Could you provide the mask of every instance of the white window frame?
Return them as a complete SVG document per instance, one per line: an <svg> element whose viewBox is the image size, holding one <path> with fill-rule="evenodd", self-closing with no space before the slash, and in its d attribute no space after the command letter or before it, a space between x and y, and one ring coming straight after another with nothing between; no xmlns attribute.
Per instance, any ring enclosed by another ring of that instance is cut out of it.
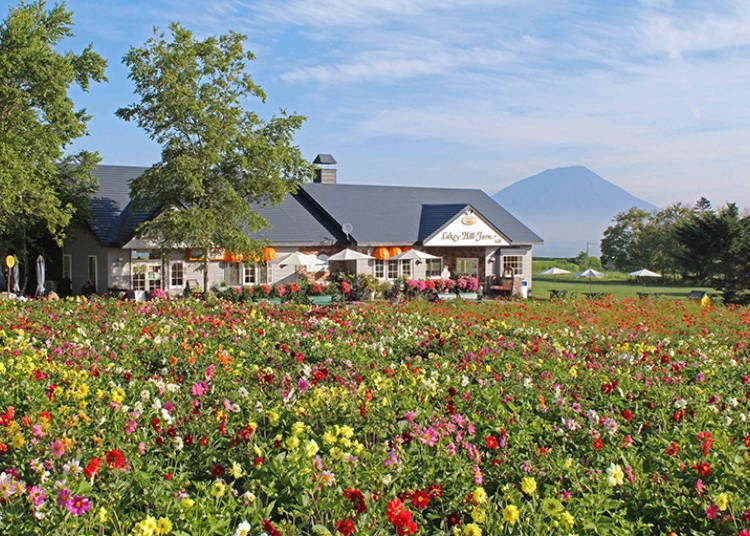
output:
<svg viewBox="0 0 750 536"><path fill-rule="evenodd" d="M380 279L386 279L385 261L381 259L376 259L374 265L374 272L375 278Z"/></svg>
<svg viewBox="0 0 750 536"><path fill-rule="evenodd" d="M413 274L412 271L412 261L410 260L402 260L401 263L401 271L402 277L409 278L411 278Z"/></svg>
<svg viewBox="0 0 750 536"><path fill-rule="evenodd" d="M173 261L170 265L170 273L169 275L170 287L175 288L183 288L185 281L185 265L183 261ZM179 279L179 283L175 284L175 276L174 271L176 266L179 266L180 275Z"/></svg>
<svg viewBox="0 0 750 536"><path fill-rule="evenodd" d="M523 261L524 255L503 255L502 258L501 274L505 274L506 265L510 265L513 270L515 276L524 276L523 267Z"/></svg>
<svg viewBox="0 0 750 536"><path fill-rule="evenodd" d="M94 255L87 255L87 281L93 281L95 286L98 290L98 256ZM94 275L93 280L91 276L92 260L93 258L93 267Z"/></svg>
<svg viewBox="0 0 750 536"><path fill-rule="evenodd" d="M425 271L425 278L442 278L442 259L428 259L424 261L426 262Z"/></svg>
<svg viewBox="0 0 750 536"><path fill-rule="evenodd" d="M398 260L395 261L391 260L387 261L387 279L397 279L399 276L399 270L400 264Z"/></svg>
<svg viewBox="0 0 750 536"><path fill-rule="evenodd" d="M258 284L259 268L257 263L250 264L243 264L242 281L244 286L254 285Z"/></svg>

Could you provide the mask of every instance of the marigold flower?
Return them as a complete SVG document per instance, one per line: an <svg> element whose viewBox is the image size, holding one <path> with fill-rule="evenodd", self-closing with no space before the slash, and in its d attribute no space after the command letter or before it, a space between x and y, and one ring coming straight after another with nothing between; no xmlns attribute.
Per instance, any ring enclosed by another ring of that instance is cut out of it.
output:
<svg viewBox="0 0 750 536"><path fill-rule="evenodd" d="M504 521L508 523L512 526L516 524L520 518L520 514L518 508L512 504L505 507L502 512L502 517Z"/></svg>
<svg viewBox="0 0 750 536"><path fill-rule="evenodd" d="M536 480L532 477L524 477L521 482L521 490L526 494L530 496L535 494L537 490L537 484Z"/></svg>
<svg viewBox="0 0 750 536"><path fill-rule="evenodd" d="M337 532L345 536L349 536L354 533L355 529L355 524L353 520L349 518L345 518L336 522L335 527Z"/></svg>
<svg viewBox="0 0 750 536"><path fill-rule="evenodd" d="M469 523L464 527L463 536L482 536L482 531L480 527L475 523Z"/></svg>

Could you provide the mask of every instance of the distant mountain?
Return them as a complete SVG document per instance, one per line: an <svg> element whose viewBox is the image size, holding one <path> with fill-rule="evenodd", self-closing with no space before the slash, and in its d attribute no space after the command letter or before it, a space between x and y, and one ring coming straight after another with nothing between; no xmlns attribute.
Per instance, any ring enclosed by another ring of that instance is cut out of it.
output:
<svg viewBox="0 0 750 536"><path fill-rule="evenodd" d="M583 166L575 166L547 170L538 174L518 181L494 194L494 199L544 239L544 246L534 248L534 256L559 257L572 257L587 249L591 255L599 255L599 247L603 232L611 223L616 214L635 206L649 211L658 208L652 204L638 198Z"/></svg>

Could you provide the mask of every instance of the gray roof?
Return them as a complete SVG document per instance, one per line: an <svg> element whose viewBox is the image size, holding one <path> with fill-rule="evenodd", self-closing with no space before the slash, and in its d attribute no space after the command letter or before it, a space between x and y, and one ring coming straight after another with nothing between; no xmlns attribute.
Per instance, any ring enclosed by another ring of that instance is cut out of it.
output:
<svg viewBox="0 0 750 536"><path fill-rule="evenodd" d="M541 243L542 239L482 191L473 189L432 188L311 183L303 186L302 191L313 199L319 207L340 223L351 222L354 228L350 234L359 246L378 245L401 245L419 243L469 204L512 243L523 244Z"/></svg>
<svg viewBox="0 0 750 536"><path fill-rule="evenodd" d="M337 162L334 157L330 154L318 154L313 161L313 164L330 165L335 165Z"/></svg>
<svg viewBox="0 0 750 536"><path fill-rule="evenodd" d="M105 245L116 245L120 243L120 234L127 234L131 236L136 226L150 216L150 213L132 214L132 209L130 209L129 182L140 175L148 168L144 167L126 166L100 165L92 173L99 181L98 190L90 199L91 218L89 223L92 230L99 241ZM124 221L126 228L121 231Z"/></svg>
<svg viewBox="0 0 750 536"><path fill-rule="evenodd" d="M295 246L344 244L347 240L341 229L344 223L352 224L351 238L360 246L388 245L404 245L420 243L470 205L512 243L530 244L543 242L538 236L479 189L430 188L307 183L294 194L288 194L279 206L256 206L252 207L269 222L269 227L256 234L260 238L265 238L274 244ZM155 210L136 210L129 201L129 181L145 172L146 167L112 166L99 166L93 174L100 180L99 190L92 198L92 211L91 228L102 244L114 247L121 246L132 238L137 225L154 216Z"/></svg>

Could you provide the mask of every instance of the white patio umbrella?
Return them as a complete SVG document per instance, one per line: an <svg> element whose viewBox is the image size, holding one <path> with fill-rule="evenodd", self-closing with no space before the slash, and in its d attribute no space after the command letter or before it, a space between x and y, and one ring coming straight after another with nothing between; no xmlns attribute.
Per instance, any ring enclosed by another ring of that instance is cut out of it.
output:
<svg viewBox="0 0 750 536"><path fill-rule="evenodd" d="M328 261L352 261L370 259L375 259L371 256L348 248L328 257Z"/></svg>
<svg viewBox="0 0 750 536"><path fill-rule="evenodd" d="M36 262L36 273L37 281L36 296L43 296L45 291L45 281L46 273L45 261L42 255L38 255Z"/></svg>
<svg viewBox="0 0 750 536"><path fill-rule="evenodd" d="M437 259L442 258L437 256L429 254L425 252L413 249L407 251L394 256L388 260L424 260Z"/></svg>
<svg viewBox="0 0 750 536"><path fill-rule="evenodd" d="M651 271L647 269L642 269L632 272L631 271L628 275L630 276L641 277L641 278L646 277L651 277L655 278L662 277L661 274Z"/></svg>
<svg viewBox="0 0 750 536"><path fill-rule="evenodd" d="M17 295L21 292L20 286L19 265L17 257L16 256L16 261L14 265L10 270L12 278L12 288L9 288L9 290Z"/></svg>
<svg viewBox="0 0 750 536"><path fill-rule="evenodd" d="M604 277L605 274L597 271L592 268L589 268L577 274L573 277L577 278L586 277L590 279L592 277L598 277L596 278Z"/></svg>
<svg viewBox="0 0 750 536"><path fill-rule="evenodd" d="M553 275L555 276L565 274L570 274L571 272L567 270L556 267L553 267L549 269L539 273L539 275Z"/></svg>
<svg viewBox="0 0 750 536"><path fill-rule="evenodd" d="M315 255L305 254L299 251L296 251L286 256L275 259L273 262L281 266L290 265L292 266L321 264L320 260Z"/></svg>
<svg viewBox="0 0 750 536"><path fill-rule="evenodd" d="M592 268L588 268L580 273L574 275L575 278L587 277L589 284L589 292L591 292L591 278L594 277L599 278L604 277L605 274L597 271Z"/></svg>

